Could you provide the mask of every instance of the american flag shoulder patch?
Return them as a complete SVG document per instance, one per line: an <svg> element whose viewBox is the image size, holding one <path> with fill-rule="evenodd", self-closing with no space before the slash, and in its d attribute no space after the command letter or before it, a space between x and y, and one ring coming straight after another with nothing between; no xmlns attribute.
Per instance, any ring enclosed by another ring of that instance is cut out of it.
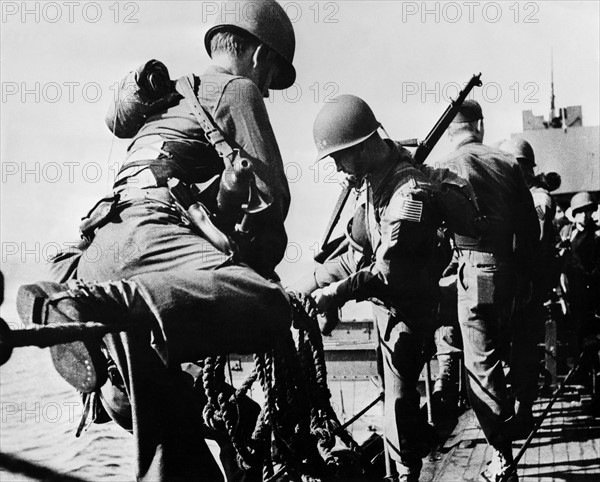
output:
<svg viewBox="0 0 600 482"><path fill-rule="evenodd" d="M423 203L422 201L412 199L408 197L401 197L394 200L394 201L390 206L389 216L395 219L416 222L421 222Z"/></svg>

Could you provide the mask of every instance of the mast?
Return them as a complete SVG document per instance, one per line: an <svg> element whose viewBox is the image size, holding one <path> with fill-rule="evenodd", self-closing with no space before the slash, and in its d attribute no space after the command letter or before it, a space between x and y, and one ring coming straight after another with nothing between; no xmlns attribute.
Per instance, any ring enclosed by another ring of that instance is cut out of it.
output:
<svg viewBox="0 0 600 482"><path fill-rule="evenodd" d="M554 121L555 115L555 98L554 89L553 66L553 51L551 48L551 86L550 107L549 120L548 124L552 126Z"/></svg>

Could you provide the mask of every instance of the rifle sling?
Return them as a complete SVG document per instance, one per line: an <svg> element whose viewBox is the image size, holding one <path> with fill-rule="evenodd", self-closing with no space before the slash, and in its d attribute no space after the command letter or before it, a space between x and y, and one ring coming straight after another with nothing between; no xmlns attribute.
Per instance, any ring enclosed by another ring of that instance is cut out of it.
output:
<svg viewBox="0 0 600 482"><path fill-rule="evenodd" d="M178 81L176 86L178 91L186 100L190 106L193 114L195 116L204 132L207 140L215 149L224 162L226 169L231 168L231 161L233 157L234 151L225 138L220 130L206 112L199 102L194 90L194 76L191 74Z"/></svg>
<svg viewBox="0 0 600 482"><path fill-rule="evenodd" d="M338 224L341 213L347 201L350 194L352 188L343 188L343 189L339 196L335 206L331 217L328 223L322 243L321 249L325 249L336 226Z"/></svg>

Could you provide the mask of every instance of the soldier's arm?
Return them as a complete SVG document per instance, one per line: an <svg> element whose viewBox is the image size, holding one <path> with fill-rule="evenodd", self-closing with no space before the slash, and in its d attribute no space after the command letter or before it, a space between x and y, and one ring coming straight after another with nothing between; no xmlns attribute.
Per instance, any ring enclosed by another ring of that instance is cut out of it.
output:
<svg viewBox="0 0 600 482"><path fill-rule="evenodd" d="M397 190L393 196L385 211L380 225L381 241L376 251L374 262L368 266L359 270L345 279L330 285L318 294L323 296L323 308L331 304L339 306L352 299L357 300L363 300L369 298L377 298L383 301L391 297L390 284L404 268L400 264L411 257L408 251L423 242L424 231L422 227L424 205L422 200L405 191Z"/></svg>
<svg viewBox="0 0 600 482"><path fill-rule="evenodd" d="M540 227L540 241L546 241L543 239L544 233L544 227L547 222L551 222L554 216L552 199L548 193L544 191L534 192L532 196L533 198L534 204Z"/></svg>
<svg viewBox="0 0 600 482"><path fill-rule="evenodd" d="M285 219L289 207L290 195L281 155L268 115L262 95L254 83L248 79L242 78L235 78L227 84L218 103L213 112L214 120L227 136L241 150L243 155L251 161L257 180L257 186L261 192L274 199L281 219Z"/></svg>
<svg viewBox="0 0 600 482"><path fill-rule="evenodd" d="M215 121L233 145L241 150L242 155L251 161L255 173L257 187L266 197L273 200L271 207L253 218L254 231L257 237L250 254L253 267L261 267L268 271L273 270L283 257L287 244L287 236L283 225L289 209L290 195L282 159L261 93L253 82L244 78L235 78L227 84L219 101L212 113Z"/></svg>
<svg viewBox="0 0 600 482"><path fill-rule="evenodd" d="M350 248L339 255L332 259L328 260L322 264L317 263L310 273L288 286L289 290L301 293L305 295L309 295L318 289L326 287L333 283L344 280L357 271L357 259L359 255Z"/></svg>

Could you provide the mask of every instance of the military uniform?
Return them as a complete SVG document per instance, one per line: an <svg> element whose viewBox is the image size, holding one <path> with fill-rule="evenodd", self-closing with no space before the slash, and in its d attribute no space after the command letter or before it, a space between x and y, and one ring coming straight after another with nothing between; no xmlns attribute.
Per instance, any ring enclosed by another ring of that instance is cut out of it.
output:
<svg viewBox="0 0 600 482"><path fill-rule="evenodd" d="M539 238L539 226L531 196L519 167L511 156L481 144L473 133L465 137L454 152L441 161L441 166L449 168L470 182L475 192L482 213L488 219L488 225L481 237L454 236L459 256L458 279L458 313L462 334L470 400L488 442L498 450L510 453L510 439L502 425L513 413L513 407L508 395L502 361L508 359L511 335L509 323L512 302L519 272L525 277L531 275L532 254ZM513 385L522 383L522 376L513 370L512 377ZM517 251L513 254L513 244L516 240Z"/></svg>
<svg viewBox="0 0 600 482"><path fill-rule="evenodd" d="M373 256L361 269L360 257L352 250L317 267L314 272L314 285L312 289L329 285L334 291L336 304L340 305L349 300L375 299L380 301L375 307L375 317L383 363L383 374L385 390L385 421L384 430L391 456L405 473L419 474L422 463L425 422L419 410L418 378L425 360L424 349L434 330L434 310L437 299L437 283L434 266L434 253L436 246L436 231L440 221L433 203L430 189L431 181L420 171L402 158L398 150L392 148L392 155L398 158L376 186L367 178L366 186L368 199L364 216Z"/></svg>
<svg viewBox="0 0 600 482"><path fill-rule="evenodd" d="M253 220L255 237L243 262L234 264L208 241L191 230L174 208L165 186L166 178L173 176L189 182L205 181L222 170L222 161L207 141L188 103L181 99L170 107L148 118L129 146L128 157L114 185L122 200L108 224L98 230L78 267L78 277L86 281L127 280L134 283L135 291L129 298L142 298L146 306L145 317L156 320L150 332L106 336L106 344L124 382L132 410L133 429L137 451L137 475L139 480L221 480L221 475L201 436L201 409L180 377L179 364L217 353L262 351L287 331L290 323L290 311L286 295L278 283L269 280L283 255L287 240L283 223L289 207L289 191L280 154L268 117L261 93L250 80L232 75L222 68L212 67L196 81L197 98L232 145L240 149L243 156L250 160L255 171L258 189L274 201L272 206ZM116 119L108 118L108 126L119 125Z"/></svg>
<svg viewBox="0 0 600 482"><path fill-rule="evenodd" d="M537 259L533 274L530 300L523 302L517 302L515 317L513 324L514 333L513 337L512 358L513 364L522 367L522 383L517 384L513 389L517 405L517 411L523 410L523 414L531 415L531 408L538 396L539 358L537 343L543 341L544 322L545 316L544 304L548 299L549 291L558 283L558 264L555 246L556 234L553 222L556 210L556 206L546 187L536 182L530 189L540 228L540 238L536 252Z"/></svg>

